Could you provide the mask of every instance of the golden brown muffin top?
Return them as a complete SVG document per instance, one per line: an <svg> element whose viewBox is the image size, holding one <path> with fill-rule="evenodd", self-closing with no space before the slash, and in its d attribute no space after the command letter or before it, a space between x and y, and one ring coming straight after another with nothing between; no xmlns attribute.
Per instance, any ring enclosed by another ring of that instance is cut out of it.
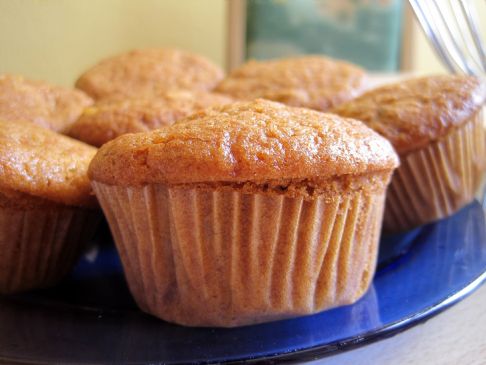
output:
<svg viewBox="0 0 486 365"><path fill-rule="evenodd" d="M294 58L260 61L250 61L235 69L216 87L216 91L230 95L238 99L250 100L256 98L263 98L284 103L288 105L306 107L317 110L325 111L337 105L354 97L363 89L365 81L365 72L360 68L347 62L334 60L323 56L303 56Z"/></svg>
<svg viewBox="0 0 486 365"><path fill-rule="evenodd" d="M144 133L124 135L102 146L90 165L89 175L92 180L108 184L130 186L154 183L180 184L206 182L260 182L285 179L328 178L344 175L358 175L392 169L398 165L398 159L389 142L358 121L302 108L295 108L260 99L250 102L241 102L208 109L194 114L168 127Z"/></svg>
<svg viewBox="0 0 486 365"><path fill-rule="evenodd" d="M233 99L225 95L200 91L181 91L164 93L156 98L146 99L138 99L106 100L86 109L80 117L71 127L67 134L77 139L98 147L119 136L128 133L144 132L169 125L182 118L194 112L211 106L230 103Z"/></svg>
<svg viewBox="0 0 486 365"><path fill-rule="evenodd" d="M84 91L97 100L114 96L134 97L155 95L174 89L199 90L210 90L223 78L223 71L209 60L199 55L176 49L143 49L136 50L111 57L100 62L80 76L76 83L76 87Z"/></svg>
<svg viewBox="0 0 486 365"><path fill-rule="evenodd" d="M460 126L473 116L483 106L486 99L486 86L485 81L474 77L455 75L442 75L410 79L376 88L332 110L335 114L360 120L391 141L397 152L402 156L421 148L445 135L452 129Z"/></svg>
<svg viewBox="0 0 486 365"><path fill-rule="evenodd" d="M79 90L52 85L42 81L38 81L28 80L21 76L7 75L0 75L0 120L9 121L25 120L55 131L62 132L72 123L76 120L86 106L87 107L93 103L92 99Z"/></svg>
<svg viewBox="0 0 486 365"><path fill-rule="evenodd" d="M35 198L41 198L54 202L72 206L96 206L96 200L93 195L87 175L88 165L98 149L70 138L40 127L29 122L18 121L13 123L0 121L0 194L10 196L15 193L26 194Z"/></svg>

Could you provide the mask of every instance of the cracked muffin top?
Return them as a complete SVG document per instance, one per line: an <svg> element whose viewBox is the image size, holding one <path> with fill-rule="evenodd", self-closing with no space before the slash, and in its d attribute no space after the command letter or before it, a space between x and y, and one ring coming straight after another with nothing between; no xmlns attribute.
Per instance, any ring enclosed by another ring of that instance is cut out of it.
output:
<svg viewBox="0 0 486 365"><path fill-rule="evenodd" d="M141 99L134 99L106 100L86 109L77 121L72 125L67 134L72 137L98 147L122 134L144 132L172 124L176 121L191 114L196 111L212 106L233 102L233 98L219 94L200 91L172 91L153 98Z"/></svg>
<svg viewBox="0 0 486 365"><path fill-rule="evenodd" d="M398 158L389 142L358 121L302 108L291 107L262 99L249 102L239 102L209 109L196 113L168 127L144 133L124 135L102 146L90 165L89 174L91 179L105 184L130 186L154 183L176 184L218 182L259 182L299 179L326 179L346 175L356 176L383 171L389 172L398 165Z"/></svg>
<svg viewBox="0 0 486 365"><path fill-rule="evenodd" d="M287 105L305 107L321 111L325 111L356 96L364 88L365 80L365 73L363 69L349 63L321 56L304 56L292 58L262 61L250 61L235 69L216 87L216 91L230 95L238 99L247 100L261 98L281 102Z"/></svg>
<svg viewBox="0 0 486 365"><path fill-rule="evenodd" d="M19 121L15 122L8 122L0 121L0 203L6 201L9 197L26 201L47 201L72 206L81 206L92 207L97 205L87 175L88 165L98 149L38 126L30 122Z"/></svg>
<svg viewBox="0 0 486 365"><path fill-rule="evenodd" d="M369 91L357 98L341 105L330 111L341 116L358 119L391 141L395 149L400 155L404 155L424 147L431 142L439 139L447 134L454 128L459 127L472 118L484 105L486 98L486 84L484 79L460 75L441 75L409 79L401 82L386 85Z"/></svg>
<svg viewBox="0 0 486 365"><path fill-rule="evenodd" d="M22 120L29 121L46 128L59 132L63 132L70 124L74 122L85 108L93 103L92 99L79 90L52 85L42 81L28 80L21 76L7 75L0 75L0 120L7 121L13 121Z"/></svg>
<svg viewBox="0 0 486 365"><path fill-rule="evenodd" d="M128 52L105 59L95 65L79 77L76 83L76 87L84 91L97 100L113 96L132 97L144 97L175 89L194 90L211 90L223 77L223 71L217 66L203 56L176 49L142 49Z"/></svg>

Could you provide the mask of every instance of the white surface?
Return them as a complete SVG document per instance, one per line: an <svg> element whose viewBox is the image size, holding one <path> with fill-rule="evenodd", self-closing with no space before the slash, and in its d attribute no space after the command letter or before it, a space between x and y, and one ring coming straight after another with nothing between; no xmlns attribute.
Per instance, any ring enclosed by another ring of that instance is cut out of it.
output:
<svg viewBox="0 0 486 365"><path fill-rule="evenodd" d="M309 363L315 365L411 365L419 365L423 364L432 365L486 365L486 285L483 285L469 297L424 323L414 327L393 337L366 346L358 349Z"/></svg>

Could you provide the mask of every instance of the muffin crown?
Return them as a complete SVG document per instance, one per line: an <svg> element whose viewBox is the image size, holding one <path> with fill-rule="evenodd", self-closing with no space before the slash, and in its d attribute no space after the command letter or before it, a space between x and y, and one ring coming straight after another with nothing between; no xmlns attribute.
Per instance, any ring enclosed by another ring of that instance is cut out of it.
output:
<svg viewBox="0 0 486 365"><path fill-rule="evenodd" d="M234 103L196 113L166 128L144 133L124 135L104 145L90 164L89 175L91 179L111 185L140 185L152 183L176 184L214 182L263 182L267 180L321 178L325 179L343 175L359 175L377 171L390 170L398 166L398 159L390 143L358 121L301 108L295 108L264 100Z"/></svg>
<svg viewBox="0 0 486 365"><path fill-rule="evenodd" d="M355 99L343 104L332 110L335 114L360 120L391 141L396 150L401 156L422 148L432 141L438 140L454 128L459 127L474 116L482 107L486 99L486 85L485 80L469 76L455 75L442 75L411 79L383 86L370 91Z"/></svg>
<svg viewBox="0 0 486 365"><path fill-rule="evenodd" d="M206 107L228 103L232 101L231 97L225 95L201 91L178 90L161 94L155 97L124 99L105 99L93 106L86 109L80 117L70 128L66 134L95 146L99 146L123 134L149 131L158 128L172 124L176 121Z"/></svg>
<svg viewBox="0 0 486 365"><path fill-rule="evenodd" d="M364 70L352 64L321 56L301 56L291 58L261 61L250 61L232 71L216 88L216 91L224 93L243 100L251 100L257 98L263 98L284 103L293 106L307 107L316 110L325 111L356 96L363 88L365 81L365 74Z"/></svg>
<svg viewBox="0 0 486 365"><path fill-rule="evenodd" d="M29 122L10 122L0 121L0 195L5 196L26 194L31 197L39 198L58 203L75 206L96 206L96 200L92 193L87 174L88 164L96 152L95 148L35 125Z"/></svg>
<svg viewBox="0 0 486 365"><path fill-rule="evenodd" d="M81 75L76 82L76 87L84 91L96 99L101 99L115 95L129 97L135 97L139 95L157 94L161 92L176 89L203 90L210 90L223 78L223 71L217 66L204 57L188 52L176 49L142 49L128 52L108 58L100 62Z"/></svg>
<svg viewBox="0 0 486 365"><path fill-rule="evenodd" d="M26 120L55 131L63 132L70 124L74 122L81 113L83 109L93 103L92 99L82 92L82 91L49 84L45 82L25 79L21 76L7 75L0 75L0 120L9 121Z"/></svg>

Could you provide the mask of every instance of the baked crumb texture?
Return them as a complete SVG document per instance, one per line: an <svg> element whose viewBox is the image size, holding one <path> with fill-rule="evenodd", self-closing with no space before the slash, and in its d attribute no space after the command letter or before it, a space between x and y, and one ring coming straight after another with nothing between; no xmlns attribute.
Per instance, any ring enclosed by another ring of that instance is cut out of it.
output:
<svg viewBox="0 0 486 365"><path fill-rule="evenodd" d="M66 134L72 137L98 147L122 134L144 132L170 125L176 121L202 109L213 106L227 104L234 100L230 97L220 94L201 91L172 91L153 97L131 99L119 98L106 99L86 109L76 122L70 128Z"/></svg>
<svg viewBox="0 0 486 365"><path fill-rule="evenodd" d="M282 104L261 99L255 101L230 104L195 113L173 125L146 133L124 135L102 146L90 165L89 174L91 179L106 184L128 186L138 186L152 183L179 184L209 183L213 184L230 182L240 184L249 182L257 184L288 184L292 181L314 180L319 181L333 181L345 175L357 176L394 169L398 164L398 159L389 142L358 121L302 108L289 107Z"/></svg>
<svg viewBox="0 0 486 365"><path fill-rule="evenodd" d="M178 89L187 90L212 90L225 74L220 68L204 57L185 51L174 49L142 49L128 52L108 58L95 65L80 76L76 83L76 87L84 91L96 100L117 97L136 97L143 98Z"/></svg>
<svg viewBox="0 0 486 365"><path fill-rule="evenodd" d="M7 75L0 75L0 120L5 121L15 122L19 120L29 121L48 129L63 133L78 117L82 112L84 108L92 104L93 100L81 91L79 90L52 85L42 81L28 80L21 76Z"/></svg>
<svg viewBox="0 0 486 365"><path fill-rule="evenodd" d="M483 107L486 99L486 83L484 79L461 75L441 75L411 79L383 86L369 91L357 98L341 105L330 111L339 115L360 120L389 140L401 157L427 146L431 142L435 141L472 119L475 114Z"/></svg>
<svg viewBox="0 0 486 365"><path fill-rule="evenodd" d="M40 127L30 122L8 122L0 121L0 204L7 204L21 206L38 203L43 205L56 204L84 207L97 207L96 199L93 194L87 174L88 166L97 149L83 143Z"/></svg>
<svg viewBox="0 0 486 365"><path fill-rule="evenodd" d="M321 56L302 56L300 57L274 60L260 61L252 60L235 69L216 87L216 91L230 95L238 99L247 100L258 98L263 98L284 103L293 106L305 107L321 111L325 111L357 96L366 87L366 76L364 70L352 64Z"/></svg>

